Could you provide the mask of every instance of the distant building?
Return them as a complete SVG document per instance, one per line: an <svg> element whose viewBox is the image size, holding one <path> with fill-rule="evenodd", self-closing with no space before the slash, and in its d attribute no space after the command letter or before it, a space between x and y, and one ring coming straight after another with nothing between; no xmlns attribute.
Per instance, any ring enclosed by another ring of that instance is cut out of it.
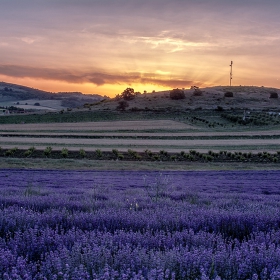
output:
<svg viewBox="0 0 280 280"><path fill-rule="evenodd" d="M1 107L0 111L0 115L9 115L10 113L11 112L7 109L2 109Z"/></svg>

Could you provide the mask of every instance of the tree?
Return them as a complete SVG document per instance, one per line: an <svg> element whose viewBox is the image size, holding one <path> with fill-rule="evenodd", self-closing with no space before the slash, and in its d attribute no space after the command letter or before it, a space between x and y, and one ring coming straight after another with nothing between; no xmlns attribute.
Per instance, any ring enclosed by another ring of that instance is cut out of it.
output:
<svg viewBox="0 0 280 280"><path fill-rule="evenodd" d="M124 90L122 94L121 95L121 96L123 99L128 101L134 99L135 97L134 89L132 88L126 88L128 89Z"/></svg>
<svg viewBox="0 0 280 280"><path fill-rule="evenodd" d="M225 92L224 94L224 97L233 97L233 92L227 91L229 92Z"/></svg>
<svg viewBox="0 0 280 280"><path fill-rule="evenodd" d="M124 111L129 105L127 101L121 100L123 101L119 101L118 104L119 104L116 109L119 110Z"/></svg>
<svg viewBox="0 0 280 280"><path fill-rule="evenodd" d="M120 100L122 98L120 94L117 94L115 97L116 100Z"/></svg>
<svg viewBox="0 0 280 280"><path fill-rule="evenodd" d="M271 92L270 94L270 98L278 98L278 93L276 92Z"/></svg>
<svg viewBox="0 0 280 280"><path fill-rule="evenodd" d="M174 90L170 91L170 98L174 100L184 99L185 97L184 91L177 88L178 89L172 89Z"/></svg>

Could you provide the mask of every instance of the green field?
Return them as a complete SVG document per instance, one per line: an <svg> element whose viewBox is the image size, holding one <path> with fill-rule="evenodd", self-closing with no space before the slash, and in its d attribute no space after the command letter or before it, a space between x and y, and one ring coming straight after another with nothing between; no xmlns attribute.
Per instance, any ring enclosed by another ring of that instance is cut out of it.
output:
<svg viewBox="0 0 280 280"><path fill-rule="evenodd" d="M261 120L257 122L253 121L240 122L243 113L239 111L234 112L234 122L230 117L233 113L222 116L220 112L213 110L177 112L109 112L105 111L91 112L69 112L62 114L54 113L0 117L0 142L2 162L6 161L5 166L9 165L8 161L19 157L19 163L26 157L25 164L32 166L32 160L38 160L45 157L44 151L47 147L51 147L52 153L47 156L53 158L48 160L57 160L62 157L61 150L67 150L63 157L68 158L70 166L73 159L78 165L78 160L83 160L78 152L82 149L85 154L85 160L90 160L90 167L97 158L100 165L103 159L102 165L110 160L123 160L121 165L125 166L125 160L130 167L138 161L134 168L143 168L139 162L146 162L142 165L147 167L148 162L158 162L152 167L154 163L148 168L184 169L189 168L181 161L190 161L192 166L196 166L197 162L202 162L208 168L208 160L217 165L213 168L232 168L223 166L224 164L233 166L237 161L254 168L253 164L260 166L260 164L273 164L277 167L280 160L280 126L278 116L271 116L266 112L254 113L254 120ZM97 149L103 153L103 157L98 157L94 154ZM36 152L25 153L33 146ZM160 162L164 162L165 167L158 167ZM81 163L81 168L85 168L87 164ZM131 154L130 150L136 154Z"/></svg>

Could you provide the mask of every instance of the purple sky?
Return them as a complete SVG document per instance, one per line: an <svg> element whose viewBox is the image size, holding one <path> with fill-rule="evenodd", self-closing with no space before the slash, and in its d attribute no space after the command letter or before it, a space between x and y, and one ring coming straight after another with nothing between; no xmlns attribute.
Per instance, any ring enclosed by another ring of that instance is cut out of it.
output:
<svg viewBox="0 0 280 280"><path fill-rule="evenodd" d="M233 85L261 85L280 88L280 0L274 0L233 0L149 0L23 0L0 0L0 23L2 27L0 31L0 80L22 84L51 91L81 91L85 93L96 93L112 96L123 91L126 87L131 86L137 91L163 90L177 87L229 85L229 64L233 59Z"/></svg>

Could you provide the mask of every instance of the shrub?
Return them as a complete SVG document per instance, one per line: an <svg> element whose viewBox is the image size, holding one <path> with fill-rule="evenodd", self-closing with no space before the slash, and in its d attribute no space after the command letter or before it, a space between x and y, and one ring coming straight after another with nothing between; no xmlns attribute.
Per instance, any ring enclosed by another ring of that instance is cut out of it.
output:
<svg viewBox="0 0 280 280"><path fill-rule="evenodd" d="M116 149L113 149L112 152L117 158L119 154L119 151Z"/></svg>
<svg viewBox="0 0 280 280"><path fill-rule="evenodd" d="M132 107L130 110L130 111L135 112L142 111L141 108L136 107Z"/></svg>
<svg viewBox="0 0 280 280"><path fill-rule="evenodd" d="M142 159L142 156L138 154L137 154L135 158L135 159L140 160Z"/></svg>
<svg viewBox="0 0 280 280"><path fill-rule="evenodd" d="M146 154L150 157L154 156L153 155L153 153L149 150L145 150L145 154Z"/></svg>
<svg viewBox="0 0 280 280"><path fill-rule="evenodd" d="M278 93L276 92L271 92L270 94L270 98L278 98Z"/></svg>
<svg viewBox="0 0 280 280"><path fill-rule="evenodd" d="M193 93L193 96L202 96L203 94L203 92L199 89L195 89Z"/></svg>
<svg viewBox="0 0 280 280"><path fill-rule="evenodd" d="M167 156L168 155L167 151L163 150L160 150L160 155Z"/></svg>
<svg viewBox="0 0 280 280"><path fill-rule="evenodd" d="M124 159L124 155L123 154L119 154L118 157L119 160L123 160Z"/></svg>
<svg viewBox="0 0 280 280"><path fill-rule="evenodd" d="M68 155L68 149L67 148L63 148L61 152L61 156L64 158L66 158Z"/></svg>
<svg viewBox="0 0 280 280"><path fill-rule="evenodd" d="M233 92L228 92L230 91L226 92L225 91L224 97L233 97Z"/></svg>
<svg viewBox="0 0 280 280"><path fill-rule="evenodd" d="M13 156L14 154L18 149L19 148L15 147L11 149L10 149L5 152L5 156Z"/></svg>
<svg viewBox="0 0 280 280"><path fill-rule="evenodd" d="M217 106L216 111L224 111L224 108L221 106Z"/></svg>
<svg viewBox="0 0 280 280"><path fill-rule="evenodd" d="M195 150L191 150L188 152L192 155L196 155L197 151Z"/></svg>
<svg viewBox="0 0 280 280"><path fill-rule="evenodd" d="M96 156L99 158L103 157L102 156L102 151L99 149L98 148L95 152Z"/></svg>
<svg viewBox="0 0 280 280"><path fill-rule="evenodd" d="M117 159L121 159L119 160L124 159L124 155L120 153L117 149L113 149L112 152L116 158Z"/></svg>
<svg viewBox="0 0 280 280"><path fill-rule="evenodd" d="M137 152L130 149L128 149L128 153L132 158L137 159L141 159L141 157Z"/></svg>
<svg viewBox="0 0 280 280"><path fill-rule="evenodd" d="M46 157L50 156L50 155L52 151L52 147L49 146L45 148L44 153L44 154Z"/></svg>
<svg viewBox="0 0 280 280"><path fill-rule="evenodd" d="M190 161L193 161L194 160L194 156L190 155L189 158Z"/></svg>
<svg viewBox="0 0 280 280"><path fill-rule="evenodd" d="M185 96L184 91L177 88L178 89L174 89L170 91L170 98L173 100L185 99Z"/></svg>
<svg viewBox="0 0 280 280"><path fill-rule="evenodd" d="M81 155L84 159L86 156L86 154L84 149L80 149L79 151L80 157Z"/></svg>
<svg viewBox="0 0 280 280"><path fill-rule="evenodd" d="M27 150L29 150L33 153L36 149L34 146L31 147Z"/></svg>
<svg viewBox="0 0 280 280"><path fill-rule="evenodd" d="M24 156L27 157L31 156L32 152L29 150L28 150L24 152Z"/></svg>
<svg viewBox="0 0 280 280"><path fill-rule="evenodd" d="M211 161L215 158L213 156L205 154L204 156L203 154L203 158L207 161Z"/></svg>
<svg viewBox="0 0 280 280"><path fill-rule="evenodd" d="M172 155L171 158L172 161L176 161L177 160L177 156L176 155Z"/></svg>
<svg viewBox="0 0 280 280"><path fill-rule="evenodd" d="M155 155L151 158L156 161L158 161L160 159L159 155L155 154L157 155Z"/></svg>
<svg viewBox="0 0 280 280"><path fill-rule="evenodd" d="M35 147L31 147L26 151L24 152L24 156L28 157L32 155L32 154L35 150Z"/></svg>

